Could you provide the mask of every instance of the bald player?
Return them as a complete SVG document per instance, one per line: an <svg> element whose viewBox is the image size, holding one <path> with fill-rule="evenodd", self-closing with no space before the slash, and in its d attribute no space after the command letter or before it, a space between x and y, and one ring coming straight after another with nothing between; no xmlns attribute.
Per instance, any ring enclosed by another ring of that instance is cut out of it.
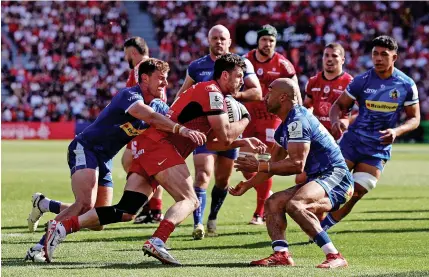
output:
<svg viewBox="0 0 429 277"><path fill-rule="evenodd" d="M233 168L233 161L238 157L238 149L233 149L226 151L209 151L205 145L197 148L194 152L195 180L194 188L200 203L199 208L194 211L194 229L192 235L195 240L203 239L205 235L205 231L203 223L204 212L206 204L206 193L213 171L215 176L215 184L211 193L212 200L210 210L207 226L209 236L216 236L216 228L217 216L227 194L227 189ZM214 62L223 54L228 53L231 42L230 34L227 28L222 25L216 25L210 29L208 34L209 50L209 54L192 62L189 66L184 84L179 91L176 98L180 98L181 93L196 83L213 80ZM262 90L252 65L249 60L245 59L246 67L244 74L244 90L236 92L233 97L240 101L249 101L262 100Z"/></svg>
<svg viewBox="0 0 429 277"><path fill-rule="evenodd" d="M353 194L353 179L339 148L333 138L317 118L304 107L299 105L300 92L297 83L291 79L285 78L280 78L271 83L268 88L268 93L265 98L265 104L268 111L278 116L283 121L274 134L275 142L271 151L271 159L267 162L259 161L252 155L238 158L235 167L241 172L258 172L253 177L246 181L242 181L234 188L229 189L231 194L237 196L244 194L249 189L275 175L287 176L307 172L307 182L276 193L269 197L265 203L266 225L272 242L273 254L266 258L251 262L250 265L257 266L294 266L295 264L290 255L285 235L287 224L285 213L289 215L301 228L305 233L313 239L326 255L326 260L316 267L321 268L330 268L347 267L347 262L337 250L331 241L327 233L322 228L318 219L323 213L337 210Z"/></svg>

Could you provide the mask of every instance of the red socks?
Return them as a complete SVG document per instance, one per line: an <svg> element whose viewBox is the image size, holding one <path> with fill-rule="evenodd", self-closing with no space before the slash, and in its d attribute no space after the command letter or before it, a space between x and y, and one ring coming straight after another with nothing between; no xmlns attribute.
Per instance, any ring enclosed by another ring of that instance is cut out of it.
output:
<svg viewBox="0 0 429 277"><path fill-rule="evenodd" d="M78 216L72 216L71 218L61 221L61 222L65 228L66 232L66 234L68 234L76 232L80 230L80 224L79 226Z"/></svg>
<svg viewBox="0 0 429 277"><path fill-rule="evenodd" d="M175 229L175 225L170 221L164 219L160 222L159 226L155 232L152 236L152 237L156 237L160 239L165 243L168 239L170 235L174 230Z"/></svg>
<svg viewBox="0 0 429 277"><path fill-rule="evenodd" d="M270 191L272 187L272 178L271 178L266 181L256 186L255 188L257 192L257 206L255 211L255 215L256 214L262 217L264 216L264 205L266 200L270 195Z"/></svg>
<svg viewBox="0 0 429 277"><path fill-rule="evenodd" d="M149 202L149 206L150 210L157 210L161 211L162 209L162 199L156 198L151 198Z"/></svg>

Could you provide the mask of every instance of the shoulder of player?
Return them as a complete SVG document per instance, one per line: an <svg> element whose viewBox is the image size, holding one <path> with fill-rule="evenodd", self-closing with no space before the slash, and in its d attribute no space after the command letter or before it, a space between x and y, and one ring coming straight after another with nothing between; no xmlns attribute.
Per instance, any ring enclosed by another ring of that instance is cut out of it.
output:
<svg viewBox="0 0 429 277"><path fill-rule="evenodd" d="M205 56L199 58L193 61L189 64L189 67L197 67L202 63L206 62L208 57L209 57L209 55L205 55Z"/></svg>
<svg viewBox="0 0 429 277"><path fill-rule="evenodd" d="M197 90L209 92L217 92L221 93L221 91L216 82L214 81L207 81L205 82L201 82L194 85L196 91Z"/></svg>
<svg viewBox="0 0 429 277"><path fill-rule="evenodd" d="M251 50L247 53L242 56L248 59L249 59L253 57L253 53L257 50L256 49L252 49L254 50Z"/></svg>
<svg viewBox="0 0 429 277"><path fill-rule="evenodd" d="M411 86L415 85L415 83L413 79L400 70L396 68L394 70L394 77L398 80L402 82L406 85Z"/></svg>

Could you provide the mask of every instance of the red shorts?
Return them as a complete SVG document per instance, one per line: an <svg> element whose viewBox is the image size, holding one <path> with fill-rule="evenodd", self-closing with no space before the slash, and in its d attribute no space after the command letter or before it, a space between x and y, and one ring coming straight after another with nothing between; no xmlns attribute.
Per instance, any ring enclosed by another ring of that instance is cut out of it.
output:
<svg viewBox="0 0 429 277"><path fill-rule="evenodd" d="M146 178L154 190L155 190L158 185L154 177L159 172L180 164L185 164L185 160L178 152L173 144L169 141L165 139L159 141L155 141L142 135L141 135L134 139L136 146L136 151L130 168L129 173L136 173Z"/></svg>
<svg viewBox="0 0 429 277"><path fill-rule="evenodd" d="M281 121L279 118L269 119L254 119L252 116L252 120L248 125L243 133L243 138L256 137L267 145L270 149L275 141L274 136L276 130L281 123Z"/></svg>

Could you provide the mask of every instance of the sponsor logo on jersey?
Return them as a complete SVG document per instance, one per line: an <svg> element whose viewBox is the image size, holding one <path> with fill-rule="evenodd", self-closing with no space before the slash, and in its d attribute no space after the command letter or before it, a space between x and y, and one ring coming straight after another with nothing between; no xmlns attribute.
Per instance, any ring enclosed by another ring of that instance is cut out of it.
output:
<svg viewBox="0 0 429 277"><path fill-rule="evenodd" d="M330 86L325 86L323 91L325 92L323 93L329 93L330 91Z"/></svg>
<svg viewBox="0 0 429 277"><path fill-rule="evenodd" d="M129 136L136 136L143 133L146 129L140 129L140 130L135 128L130 122L128 122L118 126Z"/></svg>
<svg viewBox="0 0 429 277"><path fill-rule="evenodd" d="M339 93L343 93L344 90L338 89L333 89L334 92Z"/></svg>
<svg viewBox="0 0 429 277"><path fill-rule="evenodd" d="M364 90L364 93L367 94L373 94L377 92L377 89L370 89L368 88Z"/></svg>
<svg viewBox="0 0 429 277"><path fill-rule="evenodd" d="M288 129L289 137L293 139L294 138L302 138L303 136L303 132L302 123L299 121L294 121L288 125Z"/></svg>
<svg viewBox="0 0 429 277"><path fill-rule="evenodd" d="M213 109L223 109L223 97L221 93L217 92L209 92L210 108Z"/></svg>
<svg viewBox="0 0 429 277"><path fill-rule="evenodd" d="M312 88L311 91L321 91L321 88Z"/></svg>
<svg viewBox="0 0 429 277"><path fill-rule="evenodd" d="M208 91L219 91L218 87L214 84L212 84L210 85L205 87L205 90Z"/></svg>
<svg viewBox="0 0 429 277"><path fill-rule="evenodd" d="M393 103L380 101L376 101L366 100L366 108L373 111L386 112L391 112L396 111L396 110L398 107L398 103Z"/></svg>
<svg viewBox="0 0 429 277"><path fill-rule="evenodd" d="M390 98L394 100L397 100L400 96L400 92L397 90L395 89L389 92L389 94Z"/></svg>
<svg viewBox="0 0 429 277"><path fill-rule="evenodd" d="M209 71L201 71L199 75L202 76L208 76L213 72Z"/></svg>
<svg viewBox="0 0 429 277"><path fill-rule="evenodd" d="M258 68L257 73L258 75L262 75L263 73L263 68Z"/></svg>
<svg viewBox="0 0 429 277"><path fill-rule="evenodd" d="M276 76L280 75L280 72L267 71L269 72L266 72L270 75L272 75Z"/></svg>

